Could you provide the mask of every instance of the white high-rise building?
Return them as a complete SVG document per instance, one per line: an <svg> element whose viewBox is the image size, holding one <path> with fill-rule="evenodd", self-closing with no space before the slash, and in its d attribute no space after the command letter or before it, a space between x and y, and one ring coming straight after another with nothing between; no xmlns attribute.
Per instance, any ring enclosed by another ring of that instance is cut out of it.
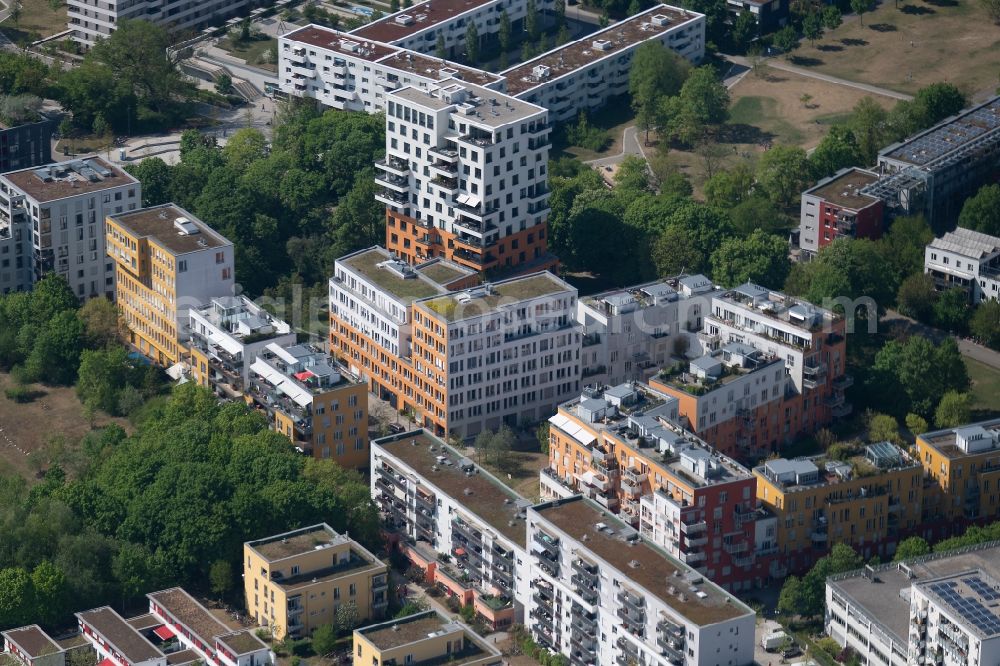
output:
<svg viewBox="0 0 1000 666"><path fill-rule="evenodd" d="M132 0L125 2L110 2L102 3L96 0L92 4L86 0L68 0L68 26L72 39L88 47L93 46L97 40L109 38L120 22L125 19L144 20L164 26L174 32L181 30L199 28L239 14L251 6L250 0Z"/></svg>

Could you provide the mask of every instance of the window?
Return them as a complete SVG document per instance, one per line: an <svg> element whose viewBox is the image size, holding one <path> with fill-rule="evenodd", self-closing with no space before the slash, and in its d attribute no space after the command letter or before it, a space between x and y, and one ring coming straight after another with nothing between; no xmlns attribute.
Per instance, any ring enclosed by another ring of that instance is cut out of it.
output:
<svg viewBox="0 0 1000 666"><path fill-rule="evenodd" d="M177 271L178 273L187 271L187 261L185 260L178 260L177 265Z"/></svg>

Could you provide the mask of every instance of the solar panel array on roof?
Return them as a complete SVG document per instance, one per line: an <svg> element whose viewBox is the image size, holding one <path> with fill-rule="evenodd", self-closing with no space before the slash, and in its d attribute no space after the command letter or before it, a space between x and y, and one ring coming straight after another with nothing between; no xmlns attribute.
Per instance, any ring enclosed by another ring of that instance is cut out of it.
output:
<svg viewBox="0 0 1000 666"><path fill-rule="evenodd" d="M992 636L1000 634L1000 619L992 609L985 607L979 599L962 595L958 589L958 584L955 580L930 584L929 589L933 592L967 623L986 636ZM963 578L965 583L985 600L994 601L1000 598L1000 594L976 576Z"/></svg>
<svg viewBox="0 0 1000 666"><path fill-rule="evenodd" d="M1000 97L997 97L961 115L907 141L884 154L887 158L902 160L916 165L926 165L986 135L1000 129Z"/></svg>

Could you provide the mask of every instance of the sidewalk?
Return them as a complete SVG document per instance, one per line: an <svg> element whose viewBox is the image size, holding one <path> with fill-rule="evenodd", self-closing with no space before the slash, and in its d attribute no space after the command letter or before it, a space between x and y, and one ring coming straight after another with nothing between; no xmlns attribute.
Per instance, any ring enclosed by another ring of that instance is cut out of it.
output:
<svg viewBox="0 0 1000 666"><path fill-rule="evenodd" d="M963 338L959 338L939 329L921 323L893 310L887 310L885 316L880 320L880 324L904 326L909 332L921 335L937 343L948 337L954 337L962 355L977 361L997 370L1000 370L1000 353L984 346Z"/></svg>
<svg viewBox="0 0 1000 666"><path fill-rule="evenodd" d="M909 101L913 99L911 95L864 83L860 83L813 71L807 68L795 66L776 56L763 59L767 65L772 68L831 83L848 87L895 99ZM721 54L723 58L732 63L747 67L751 64L748 59L742 56Z"/></svg>

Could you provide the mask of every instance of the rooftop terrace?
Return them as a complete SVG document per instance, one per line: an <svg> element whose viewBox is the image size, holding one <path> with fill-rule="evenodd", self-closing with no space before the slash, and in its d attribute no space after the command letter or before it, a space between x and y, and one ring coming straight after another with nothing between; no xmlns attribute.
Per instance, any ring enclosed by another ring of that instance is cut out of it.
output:
<svg viewBox="0 0 1000 666"><path fill-rule="evenodd" d="M520 95L549 81L571 73L604 58L612 56L639 43L655 38L687 22L695 20L700 14L659 4L642 13L583 38L552 50L535 58L501 72L507 79L507 92L512 95ZM598 40L602 40L601 49L594 45Z"/></svg>
<svg viewBox="0 0 1000 666"><path fill-rule="evenodd" d="M804 457L791 459L779 458L770 460L754 468L754 473L787 492L807 488L838 484L853 480L877 477L882 474L900 470L919 468L921 464L914 460L902 449L888 442L867 445L863 450L852 452L842 460L824 456Z"/></svg>
<svg viewBox="0 0 1000 666"><path fill-rule="evenodd" d="M815 306L807 301L759 286L748 282L713 297L719 301L763 316L768 319L783 322L800 329L811 332L818 330L826 319L840 318L834 312Z"/></svg>
<svg viewBox="0 0 1000 666"><path fill-rule="evenodd" d="M824 200L843 208L859 210L880 200L878 198L859 192L862 188L875 182L879 179L877 174L860 169L853 168L837 174L821 182L805 192L822 198Z"/></svg>
<svg viewBox="0 0 1000 666"><path fill-rule="evenodd" d="M955 428L929 432L919 435L918 439L948 458L958 458L971 455L979 455L996 452L1000 446L1000 419L992 419Z"/></svg>
<svg viewBox="0 0 1000 666"><path fill-rule="evenodd" d="M524 301L571 291L575 294L574 288L547 271L531 275L515 278L463 291L443 295L420 301L419 306L450 322L481 316L509 307Z"/></svg>
<svg viewBox="0 0 1000 666"><path fill-rule="evenodd" d="M139 238L150 238L169 252L178 255L232 245L230 241L213 230L206 224L184 209L174 204L161 205L108 216ZM185 231L180 233L177 224L183 224Z"/></svg>
<svg viewBox="0 0 1000 666"><path fill-rule="evenodd" d="M411 35L452 20L464 13L494 2L494 0L428 0L351 31L353 35L361 38L389 42L401 40Z"/></svg>
<svg viewBox="0 0 1000 666"><path fill-rule="evenodd" d="M300 555L320 549L351 542L350 538L344 535L340 535L325 523L323 523L245 543L269 563Z"/></svg>
<svg viewBox="0 0 1000 666"><path fill-rule="evenodd" d="M474 516L514 543L524 547L526 538L524 518L520 515L521 507L528 501L515 493L501 482L437 438L422 430L418 430L371 441L372 447L382 449L411 468L429 484L453 499ZM475 473L467 476L459 463L464 459L475 469ZM447 465L438 458L442 456L447 460Z"/></svg>
<svg viewBox="0 0 1000 666"><path fill-rule="evenodd" d="M438 110L454 105L457 112L461 112L462 121L474 125L480 124L492 129L540 116L546 112L545 108L492 89L483 87L467 81L449 80L443 82L437 87L427 91L410 86L394 91L391 96Z"/></svg>
<svg viewBox="0 0 1000 666"><path fill-rule="evenodd" d="M538 505L530 509L618 571L625 585L638 585L694 624L704 626L743 616L752 616L754 611L685 565L638 537L634 529L607 513L598 505L580 496Z"/></svg>
<svg viewBox="0 0 1000 666"><path fill-rule="evenodd" d="M27 195L41 203L52 201L69 197L90 194L117 187L139 183L136 179L116 166L99 157L89 157L6 173L1 177L8 180Z"/></svg>
<svg viewBox="0 0 1000 666"><path fill-rule="evenodd" d="M414 270L430 279L434 282L441 285L447 285L460 279L476 275L475 271L451 262L439 259L434 259L428 262L414 267Z"/></svg>
<svg viewBox="0 0 1000 666"><path fill-rule="evenodd" d="M415 270L403 261L396 259L386 250L380 247L372 247L341 258L338 262L378 288L404 303L409 303L416 299L424 298L442 293L446 290L431 278L427 273Z"/></svg>

